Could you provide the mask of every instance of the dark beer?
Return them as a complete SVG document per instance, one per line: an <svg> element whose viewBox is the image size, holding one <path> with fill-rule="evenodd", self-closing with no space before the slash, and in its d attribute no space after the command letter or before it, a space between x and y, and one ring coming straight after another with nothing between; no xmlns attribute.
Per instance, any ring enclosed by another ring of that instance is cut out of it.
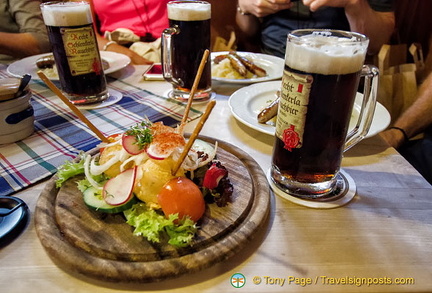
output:
<svg viewBox="0 0 432 293"><path fill-rule="evenodd" d="M166 79L173 84L174 89L173 95L181 99L187 99L192 88L203 55L206 49L210 49L210 41L211 33L210 31L211 7L209 3L202 1L178 1L168 3L168 14L170 29L166 30L170 32L172 40L170 44L165 44L164 38L162 43L164 52L172 55L167 58L166 53L162 54L163 62L167 61L166 59L171 58L171 64L170 68L173 79ZM211 90L211 67L210 60L208 60L203 70L194 99L204 99L208 98ZM170 49L165 47L170 45Z"/></svg>
<svg viewBox="0 0 432 293"><path fill-rule="evenodd" d="M189 92L192 88L196 74L195 74L198 70L204 51L210 47L210 20L196 21L184 21L170 20L170 27L178 26L180 33L173 36L173 76L183 82L183 87L179 86L178 89ZM199 83L197 89L199 91L206 90L211 87L211 63L208 61L205 66Z"/></svg>
<svg viewBox="0 0 432 293"><path fill-rule="evenodd" d="M281 138L276 137L273 153L273 163L279 170L282 175L292 180L307 183L317 183L331 180L338 171L340 165L355 96L358 88L359 72L341 75L336 74L332 75L311 74L313 81L313 85L310 92L310 98L304 126L304 133L303 140L300 147L287 150L284 143ZM284 70L301 73L286 66Z"/></svg>
<svg viewBox="0 0 432 293"><path fill-rule="evenodd" d="M368 43L356 40L330 36L324 31L323 33L311 34L301 38L295 38L290 42L288 38L284 72L282 80L281 94L276 125L275 138L272 159L271 177L275 184L289 193L300 197L313 198L323 196L331 192L336 182L335 178L339 171L346 141L347 133Z"/></svg>
<svg viewBox="0 0 432 293"><path fill-rule="evenodd" d="M61 87L71 101L76 104L87 104L101 101L107 98L107 94L106 81L97 44L96 36L94 31L90 7L88 3L60 2L51 4L44 4L41 6L44 19L47 29L60 81Z"/></svg>

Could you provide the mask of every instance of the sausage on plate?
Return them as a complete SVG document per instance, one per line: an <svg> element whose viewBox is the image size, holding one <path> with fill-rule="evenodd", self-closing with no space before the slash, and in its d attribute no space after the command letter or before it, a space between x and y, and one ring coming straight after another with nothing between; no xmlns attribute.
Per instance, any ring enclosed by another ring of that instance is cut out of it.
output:
<svg viewBox="0 0 432 293"><path fill-rule="evenodd" d="M280 97L279 94L279 92L277 92L277 98L273 101L267 106L257 115L257 119L259 123L265 123L277 115Z"/></svg>

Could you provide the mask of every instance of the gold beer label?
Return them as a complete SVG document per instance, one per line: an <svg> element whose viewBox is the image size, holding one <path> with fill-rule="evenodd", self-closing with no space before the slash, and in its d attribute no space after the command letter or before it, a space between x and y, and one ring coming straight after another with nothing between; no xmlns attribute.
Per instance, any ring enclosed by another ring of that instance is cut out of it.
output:
<svg viewBox="0 0 432 293"><path fill-rule="evenodd" d="M284 70L284 74L282 78L282 82L279 105L278 114L276 122L276 136L284 142L284 148L290 151L295 148L302 148L304 131L309 102L310 90L312 85L313 79L312 75L299 74Z"/></svg>
<svg viewBox="0 0 432 293"><path fill-rule="evenodd" d="M99 75L102 69L102 68L98 53L98 49L92 25L78 28L61 28L60 33L61 31L64 46L68 62L72 76L75 76L94 72Z"/></svg>

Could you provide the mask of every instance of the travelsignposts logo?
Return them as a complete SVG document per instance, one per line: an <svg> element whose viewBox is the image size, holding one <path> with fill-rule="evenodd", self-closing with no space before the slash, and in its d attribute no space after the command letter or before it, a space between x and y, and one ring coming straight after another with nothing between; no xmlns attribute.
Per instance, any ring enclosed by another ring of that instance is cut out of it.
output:
<svg viewBox="0 0 432 293"><path fill-rule="evenodd" d="M246 279L244 275L240 273L235 273L237 274L232 275L230 281L231 285L235 288L240 288L244 286L246 282Z"/></svg>

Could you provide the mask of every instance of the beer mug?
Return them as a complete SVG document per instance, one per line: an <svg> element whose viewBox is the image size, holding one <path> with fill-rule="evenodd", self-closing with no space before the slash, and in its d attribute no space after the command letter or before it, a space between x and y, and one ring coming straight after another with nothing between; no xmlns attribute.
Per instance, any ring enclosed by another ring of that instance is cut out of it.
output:
<svg viewBox="0 0 432 293"><path fill-rule="evenodd" d="M284 73L282 79L280 102L278 110L270 176L273 183L287 194L303 199L318 200L328 200L337 194L337 183L340 178L340 168L343 152L353 146L365 137L370 127L375 109L378 78L378 70L375 66L364 65L369 39L363 35L352 32L333 30L302 29L291 32L287 38ZM360 82L360 77L364 78L362 109L355 128L347 135L354 102Z"/></svg>
<svg viewBox="0 0 432 293"><path fill-rule="evenodd" d="M163 73L164 79L173 85L173 89L168 96L181 101L187 101L189 97L203 55L206 49L210 50L210 40L211 34L210 30L211 8L210 3L203 1L186 1L172 1L167 4L167 8L169 23L170 27L164 30L162 34L162 57ZM193 98L196 101L204 101L210 98L211 94L211 65L209 59L203 69L202 75Z"/></svg>
<svg viewBox="0 0 432 293"><path fill-rule="evenodd" d="M51 46L60 81L61 89L67 96L71 102L77 105L89 104L102 101L108 98L108 91L106 85L106 80L103 69L99 50L93 24L92 13L89 2L58 2L47 2L40 5L41 9L45 25L46 25Z"/></svg>

